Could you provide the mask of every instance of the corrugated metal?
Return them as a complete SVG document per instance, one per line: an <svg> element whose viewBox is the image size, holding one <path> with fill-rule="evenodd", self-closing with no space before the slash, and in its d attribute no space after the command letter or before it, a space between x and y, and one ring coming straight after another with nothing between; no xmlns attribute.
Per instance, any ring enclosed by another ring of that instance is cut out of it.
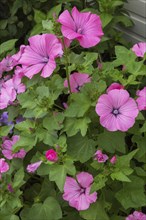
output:
<svg viewBox="0 0 146 220"><path fill-rule="evenodd" d="M126 29L122 29L125 33L125 37L129 40L130 40L135 43L136 42L142 41L146 41L146 0L128 0L127 4L126 2L125 4L125 8L128 9L129 15L133 21L134 23L134 27Z"/></svg>

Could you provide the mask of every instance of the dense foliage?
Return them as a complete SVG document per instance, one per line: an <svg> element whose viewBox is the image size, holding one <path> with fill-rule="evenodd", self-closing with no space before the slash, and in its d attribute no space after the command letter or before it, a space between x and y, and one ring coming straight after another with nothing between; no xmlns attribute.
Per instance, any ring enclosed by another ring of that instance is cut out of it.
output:
<svg viewBox="0 0 146 220"><path fill-rule="evenodd" d="M146 174L146 152L145 148L146 138L146 79L145 75L146 49L146 43L140 43L129 49L125 46L129 45L115 28L117 24L122 23L127 26L131 25L130 20L125 16L123 6L124 1L110 0L108 5L106 0L81 1L77 0L73 1L48 1L14 1L1 1L0 7L4 8L1 21L2 27L2 41L7 40L1 44L0 49L1 60L0 65L0 135L1 139L0 158L0 219L5 220L84 220L135 220L146 220L145 210L146 200L144 189Z"/></svg>

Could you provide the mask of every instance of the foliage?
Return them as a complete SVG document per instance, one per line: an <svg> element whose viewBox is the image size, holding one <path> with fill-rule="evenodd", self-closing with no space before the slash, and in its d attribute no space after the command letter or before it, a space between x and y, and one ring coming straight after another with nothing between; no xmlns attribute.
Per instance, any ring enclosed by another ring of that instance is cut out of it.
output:
<svg viewBox="0 0 146 220"><path fill-rule="evenodd" d="M114 82L118 82L129 92L131 97L136 100L136 91L143 88L146 82L145 75L145 63L146 57L138 58L132 50L125 47L126 43L114 26L122 23L126 26L131 26L131 21L125 16L123 6L125 1L112 0L108 2L104 0L81 1L77 0L69 1L60 0L52 1L43 0L39 1L1 1L0 6L3 10L1 23L3 31L1 33L2 41L0 54L1 58L9 54L14 54L17 50L17 46L27 41L27 37L42 33L52 33L62 40L60 25L56 20L60 13L66 9L70 10L75 4L80 10L89 11L100 15L102 21L104 36L98 45L89 49L81 48L77 42L72 42L71 47L65 47L63 56L56 59L57 66L50 77L44 78L37 74L30 79L24 76L21 81L26 87L26 91L17 95L17 99L5 108L0 110L1 114L7 111L9 118L6 124L1 123L0 131L1 143L0 158L4 157L3 150L4 137L10 138L14 135L20 135L20 140L12 146L12 153L16 153L23 148L27 153L24 159L16 158L7 161L10 167L8 172L0 174L0 219L5 220L49 220L75 220L123 220L134 210L142 210L146 203L146 199L144 194L146 161L145 162L146 152L145 148L146 138L146 133L145 111L140 111L134 125L127 132L117 131L109 131L101 126L99 117L94 110L100 95L107 93L107 88ZM67 176L75 178L78 173L83 171L92 174L94 178L91 188L90 193L98 192L98 199L86 210L78 211L70 206L63 198L64 186ZM68 88L64 88L64 82L74 71L88 74L92 81L80 87L78 93L71 93ZM95 154L98 149L106 153L109 159L102 163L97 160ZM39 161L43 161L34 174L28 171L28 165ZM57 154L56 160L46 160L46 152L52 148ZM4 73L3 78L8 75L12 78L14 71ZM115 155L117 160L113 163L109 160ZM24 117L18 124L17 120L20 116Z"/></svg>

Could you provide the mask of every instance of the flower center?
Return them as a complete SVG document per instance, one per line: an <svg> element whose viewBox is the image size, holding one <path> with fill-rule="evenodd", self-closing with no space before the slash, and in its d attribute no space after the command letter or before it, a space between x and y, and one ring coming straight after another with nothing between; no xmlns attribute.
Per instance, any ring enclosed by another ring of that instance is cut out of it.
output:
<svg viewBox="0 0 146 220"><path fill-rule="evenodd" d="M82 34L82 28L77 28L76 32L80 34Z"/></svg>
<svg viewBox="0 0 146 220"><path fill-rule="evenodd" d="M113 109L112 113L116 116L119 114L119 110L117 109Z"/></svg>
<svg viewBox="0 0 146 220"><path fill-rule="evenodd" d="M42 61L43 63L47 63L49 60L49 58L47 57L43 57Z"/></svg>

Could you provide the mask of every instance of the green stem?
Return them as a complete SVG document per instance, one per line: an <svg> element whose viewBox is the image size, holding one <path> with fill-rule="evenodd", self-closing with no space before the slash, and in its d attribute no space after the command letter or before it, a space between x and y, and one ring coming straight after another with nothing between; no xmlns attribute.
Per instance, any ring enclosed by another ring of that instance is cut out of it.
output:
<svg viewBox="0 0 146 220"><path fill-rule="evenodd" d="M68 63L69 65L68 56L67 49L65 45L64 38L62 39L64 50L64 56L66 61L65 65L66 71L66 75L69 89L70 95L72 92L71 93L70 79L69 80L70 77L69 69L68 66L69 68Z"/></svg>
<svg viewBox="0 0 146 220"><path fill-rule="evenodd" d="M53 105L62 110L63 110L65 109L60 106L56 104Z"/></svg>

